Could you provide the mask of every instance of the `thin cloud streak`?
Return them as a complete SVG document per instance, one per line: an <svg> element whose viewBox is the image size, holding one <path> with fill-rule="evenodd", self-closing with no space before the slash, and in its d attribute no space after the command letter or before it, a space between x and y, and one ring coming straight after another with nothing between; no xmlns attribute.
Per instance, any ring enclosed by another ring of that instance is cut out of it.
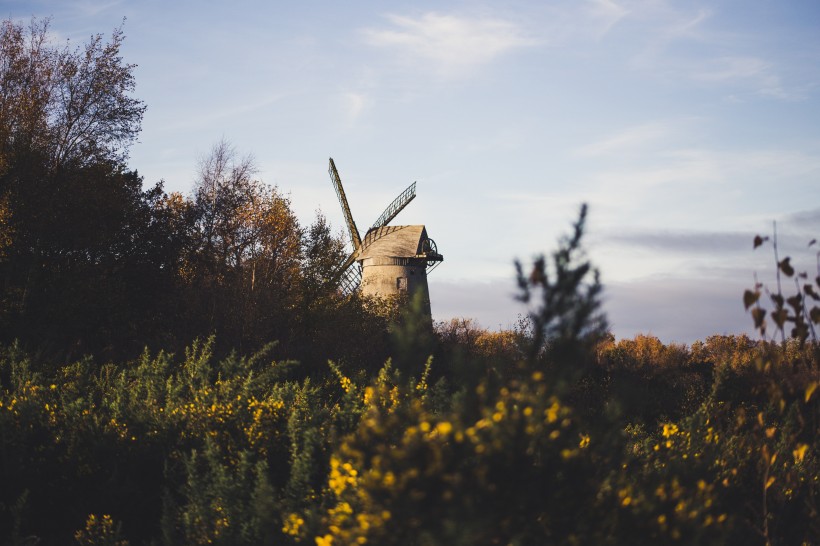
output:
<svg viewBox="0 0 820 546"><path fill-rule="evenodd" d="M240 106L225 108L220 110L216 110L207 115L203 115L179 117L174 121L166 120L158 130L161 132L169 132L178 131L184 129L192 129L211 126L216 122L225 119L232 119L267 107L281 100L286 95L282 94L276 94L261 100Z"/></svg>
<svg viewBox="0 0 820 546"><path fill-rule="evenodd" d="M458 74L469 71L490 62L514 49L536 45L536 41L526 36L521 28L512 22L494 18L474 18L430 12L416 18L398 15L387 15L392 28L374 29L364 29L363 34L368 44L375 47L397 50L412 59L432 64L441 74Z"/></svg>
<svg viewBox="0 0 820 546"><path fill-rule="evenodd" d="M792 223L802 227L817 229L820 229L820 208L813 209L797 212L790 215L783 220L788 223Z"/></svg>
<svg viewBox="0 0 820 546"><path fill-rule="evenodd" d="M608 233L599 237L603 243L622 245L672 253L703 254L718 254L750 252L753 234L748 233L664 231L660 232L642 232Z"/></svg>
<svg viewBox="0 0 820 546"><path fill-rule="evenodd" d="M574 154L583 157L591 157L614 154L621 154L638 150L645 152L647 146L656 146L659 140L670 135L671 131L669 124L659 121L654 121L639 125L629 127L611 136L584 146L575 150Z"/></svg>
<svg viewBox="0 0 820 546"><path fill-rule="evenodd" d="M695 13L683 12L671 7L665 2L656 3L649 9L642 9L635 11L635 18L639 28L645 36L645 42L639 52L630 59L629 64L633 69L642 70L655 70L668 62L667 52L677 41L691 41L700 42L704 40L701 29L704 23L712 17L712 11L701 9Z"/></svg>
<svg viewBox="0 0 820 546"><path fill-rule="evenodd" d="M598 39L602 38L625 17L629 14L630 10L612 0L589 0L586 10L592 19L598 22L602 25L598 32Z"/></svg>
<svg viewBox="0 0 820 546"><path fill-rule="evenodd" d="M775 72L772 63L761 58L748 56L726 56L718 58L706 60L690 72L690 77L696 81L712 84L729 85L746 85L756 94L773 98L787 100L795 100L803 98L803 93L795 91L791 92L784 89L780 78Z"/></svg>
<svg viewBox="0 0 820 546"><path fill-rule="evenodd" d="M123 0L104 1L100 2L91 0L85 0L83 1L77 1L68 3L67 6L75 11L78 17L91 18L122 4L123 4Z"/></svg>

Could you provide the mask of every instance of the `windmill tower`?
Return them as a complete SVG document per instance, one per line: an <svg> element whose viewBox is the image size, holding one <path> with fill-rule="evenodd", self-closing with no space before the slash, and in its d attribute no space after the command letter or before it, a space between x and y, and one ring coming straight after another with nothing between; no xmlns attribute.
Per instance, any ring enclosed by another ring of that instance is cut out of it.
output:
<svg viewBox="0 0 820 546"><path fill-rule="evenodd" d="M421 290L429 313L429 292L426 275L444 259L438 252L434 241L428 237L424 225L392 226L388 225L415 197L416 182L412 184L395 199L369 229L362 240L356 226L334 161L330 158L328 171L342 208L354 250L338 271L342 290L348 294L360 288L364 295L384 297L412 295Z"/></svg>

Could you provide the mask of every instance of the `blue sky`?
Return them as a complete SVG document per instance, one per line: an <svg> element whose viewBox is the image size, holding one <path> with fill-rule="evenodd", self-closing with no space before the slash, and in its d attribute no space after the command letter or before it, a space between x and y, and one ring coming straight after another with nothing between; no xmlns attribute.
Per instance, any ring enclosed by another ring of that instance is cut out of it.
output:
<svg viewBox="0 0 820 546"><path fill-rule="evenodd" d="M411 2L121 1L2 1L0 14L19 19L50 16L58 39L81 43L93 33L108 33L126 17L124 59L138 65L136 95L148 105L140 141L132 147L130 162L151 184L163 178L167 190L189 192L199 159L222 137L256 159L262 179L289 195L300 220L307 225L320 208L340 231L343 219L327 174L327 157L335 158L357 223L368 226L409 183L418 180L418 197L394 222L425 224L446 260L429 278L434 319L468 316L491 328L511 326L524 309L514 300L513 263L553 249L584 201L590 205L589 256L600 267L606 290L605 308L618 338L649 332L665 341L690 342L712 334L749 332L751 321L741 305L742 291L752 285L754 271L768 283L774 267L770 248L752 251L752 236L769 233L777 220L781 253L791 254L798 267L815 275L816 255L805 243L820 234L820 2L726 1L698 2L591 0L496 2L467 1Z"/></svg>

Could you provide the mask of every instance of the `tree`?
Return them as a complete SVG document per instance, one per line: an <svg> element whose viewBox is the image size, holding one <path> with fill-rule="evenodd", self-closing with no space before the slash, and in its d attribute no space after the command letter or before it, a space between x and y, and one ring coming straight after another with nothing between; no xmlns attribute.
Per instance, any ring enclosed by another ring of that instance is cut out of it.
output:
<svg viewBox="0 0 820 546"><path fill-rule="evenodd" d="M299 286L302 233L288 199L282 196L275 187L267 186L255 177L257 171L251 156L240 157L233 146L222 139L200 163L200 173L194 190L192 207L195 213L195 241L189 260L193 274L192 280L195 291L191 299L196 300L193 315L199 323L199 334L218 331L221 341L235 347L247 348L247 342L257 346L273 339L281 338L287 329L288 319L293 310L296 290Z"/></svg>
<svg viewBox="0 0 820 546"><path fill-rule="evenodd" d="M49 20L32 20L28 27L11 20L0 21L0 287L0 329L5 337L17 337L61 351L69 347L87 352L115 344L158 315L158 296L169 284L174 245L169 240L170 216L161 214L163 195L161 184L143 192L141 176L124 166L129 147L139 132L145 105L131 96L134 88L133 64L124 63L119 53L124 37L122 27L115 29L107 42L99 33L77 48L56 45L49 31Z"/></svg>
<svg viewBox="0 0 820 546"><path fill-rule="evenodd" d="M338 285L334 276L347 257L343 236L334 236L330 225L322 212L317 210L315 221L307 229L304 234L302 271L305 285L305 297L309 300L314 301L321 297L336 292Z"/></svg>
<svg viewBox="0 0 820 546"><path fill-rule="evenodd" d="M0 23L0 168L8 162L10 153L38 150L48 158L53 171L68 163L86 164L103 160L121 162L127 157L128 147L139 133L145 105L130 95L135 89L134 65L124 63L119 53L125 37L121 26L113 31L110 41L105 42L101 34L94 35L82 46L72 49L67 44L62 48L51 45L48 20L32 20L27 28L9 19Z"/></svg>
<svg viewBox="0 0 820 546"><path fill-rule="evenodd" d="M49 20L34 20L26 27L9 19L0 22L0 201L3 205L0 239L10 254L37 256L42 246L52 243L35 234L44 220L49 221L63 204L55 196L66 191L59 187L81 170L101 165L103 170L121 170L130 144L139 132L145 105L131 96L135 85L133 73L135 65L124 63L118 52L125 38L121 27L114 30L108 43L98 33L82 46L75 48L55 46L49 32ZM60 228L62 236L70 237L73 220L82 221L87 212L81 206Z"/></svg>
<svg viewBox="0 0 820 546"><path fill-rule="evenodd" d="M241 266L251 239L250 226L241 222L240 213L252 203L259 185L252 177L257 173L252 157L238 158L236 151L227 141L222 140L213 146L210 154L201 159L193 197L197 215L197 227L201 237L201 248L212 266Z"/></svg>
<svg viewBox="0 0 820 546"><path fill-rule="evenodd" d="M33 20L27 28L9 19L0 22L0 175L7 169L10 160L9 156L14 149L37 148L45 149L48 145L49 113L53 106L55 73L58 65L57 52L48 46L48 20Z"/></svg>

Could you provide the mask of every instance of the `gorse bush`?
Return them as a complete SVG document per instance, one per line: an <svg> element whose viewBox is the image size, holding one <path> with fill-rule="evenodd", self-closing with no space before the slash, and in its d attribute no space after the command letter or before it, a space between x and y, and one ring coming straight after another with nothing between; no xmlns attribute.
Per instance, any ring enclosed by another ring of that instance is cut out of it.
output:
<svg viewBox="0 0 820 546"><path fill-rule="evenodd" d="M196 341L180 355L147 351L128 363L99 365L90 357L63 366L40 362L12 343L0 354L0 543L83 544L566 544L812 544L818 541L820 349L811 339L776 343L719 335L689 347L663 344L647 335L617 342L607 335L598 300L601 285L581 250L584 214L550 260L536 259L529 274L518 268L522 299L530 301L529 315L514 332L488 333L465 320L432 326L422 318L418 304L392 326L393 358L375 370L349 359L306 370L298 361L275 358L283 350L273 343L247 358L233 353L217 357L213 338Z"/></svg>

